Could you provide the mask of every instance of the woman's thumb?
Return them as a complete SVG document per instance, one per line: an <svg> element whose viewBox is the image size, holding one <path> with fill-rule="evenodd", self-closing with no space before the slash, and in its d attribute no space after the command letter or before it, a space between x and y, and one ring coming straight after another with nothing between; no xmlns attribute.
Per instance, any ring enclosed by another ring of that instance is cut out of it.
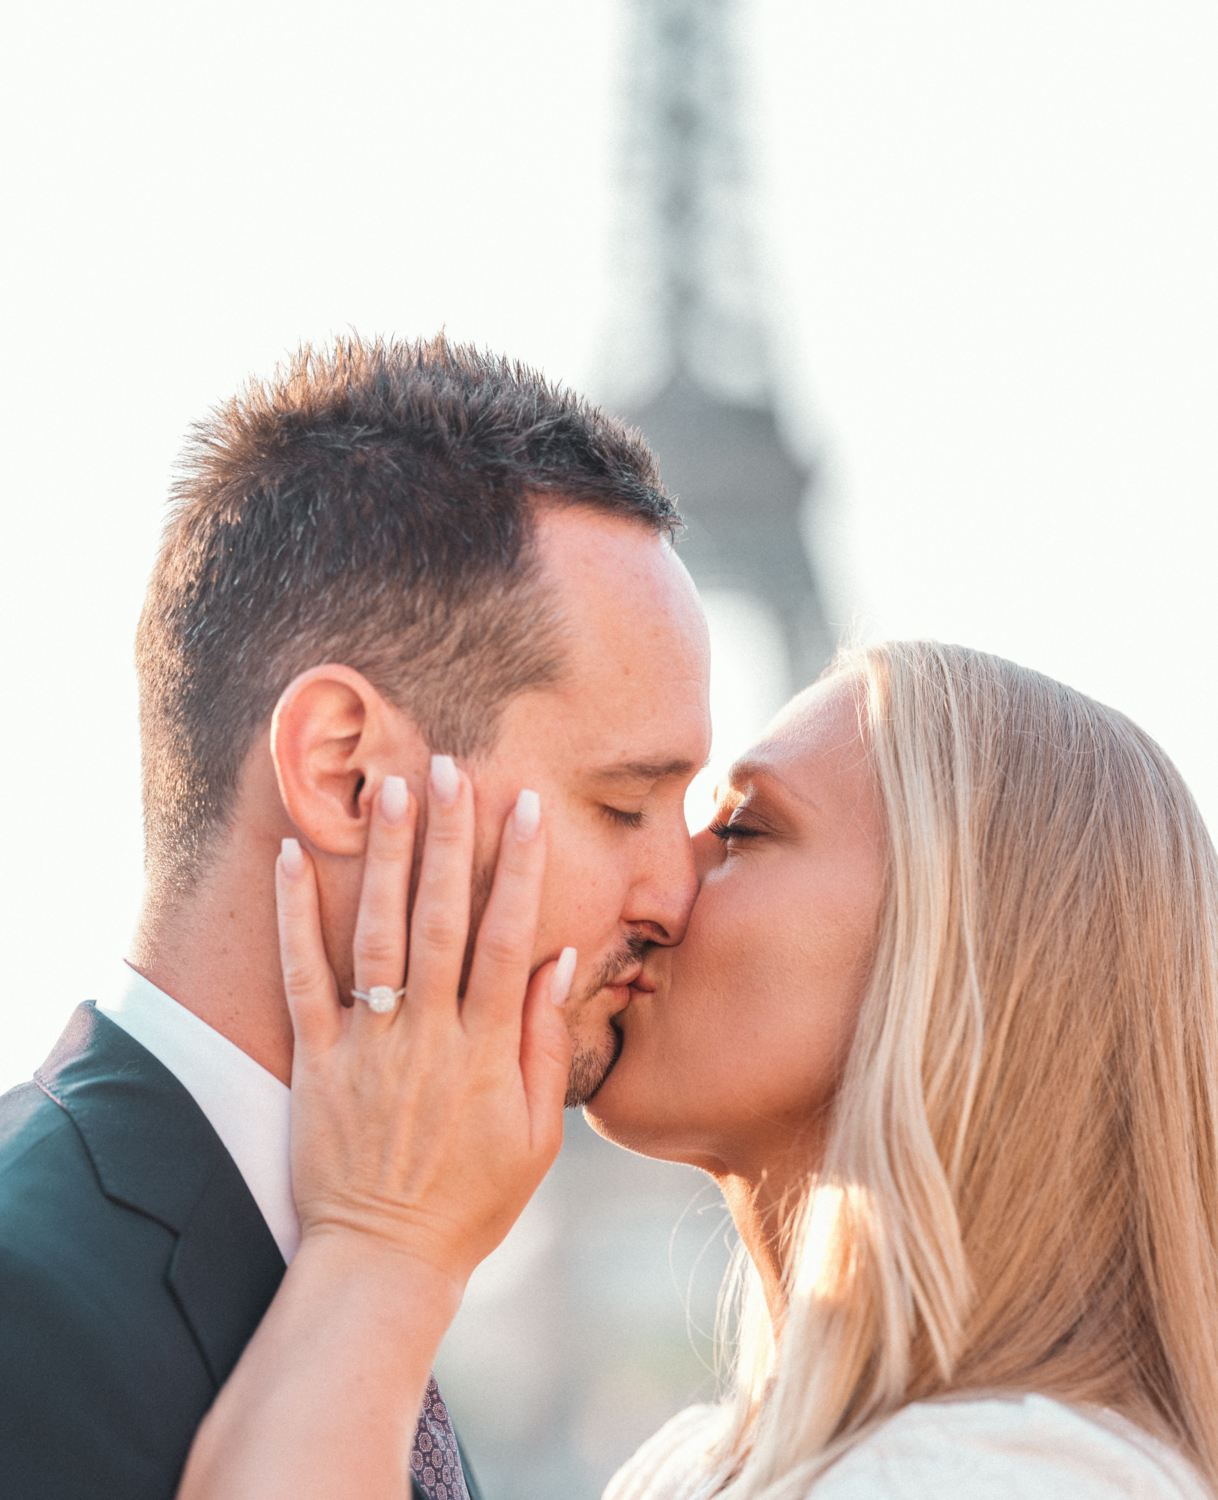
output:
<svg viewBox="0 0 1218 1500"><path fill-rule="evenodd" d="M520 1065L530 1118L532 1142L536 1150L554 1157L562 1144L563 1114L572 1047L564 1009L575 967L576 950L566 947L556 961L543 965L531 978L523 1010Z"/></svg>

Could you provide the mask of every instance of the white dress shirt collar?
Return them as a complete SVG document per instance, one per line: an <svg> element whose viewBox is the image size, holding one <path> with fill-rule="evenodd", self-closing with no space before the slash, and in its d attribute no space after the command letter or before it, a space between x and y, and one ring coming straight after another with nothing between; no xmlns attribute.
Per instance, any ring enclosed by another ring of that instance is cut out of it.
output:
<svg viewBox="0 0 1218 1500"><path fill-rule="evenodd" d="M290 1161L290 1089L234 1044L123 962L114 974L111 988L99 996L96 1007L154 1055L191 1094L237 1165L286 1262L290 1263L302 1236L291 1188Z"/></svg>

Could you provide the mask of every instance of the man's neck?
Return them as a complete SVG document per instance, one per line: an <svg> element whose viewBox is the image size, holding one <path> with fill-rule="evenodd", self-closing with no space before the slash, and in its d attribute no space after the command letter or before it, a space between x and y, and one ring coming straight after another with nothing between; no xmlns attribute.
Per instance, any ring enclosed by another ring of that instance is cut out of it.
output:
<svg viewBox="0 0 1218 1500"><path fill-rule="evenodd" d="M147 892L128 959L134 968L285 1083L291 1083L292 1031L282 985L276 923L273 855L260 848L232 848L186 896Z"/></svg>

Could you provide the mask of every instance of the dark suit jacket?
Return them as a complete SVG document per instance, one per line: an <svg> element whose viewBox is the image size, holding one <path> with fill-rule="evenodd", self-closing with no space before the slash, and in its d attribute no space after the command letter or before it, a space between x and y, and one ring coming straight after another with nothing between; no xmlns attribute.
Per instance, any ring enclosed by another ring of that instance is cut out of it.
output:
<svg viewBox="0 0 1218 1500"><path fill-rule="evenodd" d="M270 1303L285 1270L279 1250L236 1165L188 1091L147 1050L88 1003L79 1007L36 1079L0 1097L0 1492L9 1500L171 1500L197 1426Z"/></svg>

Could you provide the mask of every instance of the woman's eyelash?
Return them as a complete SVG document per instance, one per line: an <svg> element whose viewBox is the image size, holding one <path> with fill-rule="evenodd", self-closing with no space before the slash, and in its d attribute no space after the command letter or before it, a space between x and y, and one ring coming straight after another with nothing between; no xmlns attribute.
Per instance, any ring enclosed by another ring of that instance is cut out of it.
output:
<svg viewBox="0 0 1218 1500"><path fill-rule="evenodd" d="M716 818L709 824L709 831L717 838L724 841L734 838L747 838L760 836L763 830L743 824L726 822L720 818Z"/></svg>
<svg viewBox="0 0 1218 1500"><path fill-rule="evenodd" d="M614 823L631 828L638 828L643 824L644 815L642 811L629 812L607 805L603 805L603 812Z"/></svg>

